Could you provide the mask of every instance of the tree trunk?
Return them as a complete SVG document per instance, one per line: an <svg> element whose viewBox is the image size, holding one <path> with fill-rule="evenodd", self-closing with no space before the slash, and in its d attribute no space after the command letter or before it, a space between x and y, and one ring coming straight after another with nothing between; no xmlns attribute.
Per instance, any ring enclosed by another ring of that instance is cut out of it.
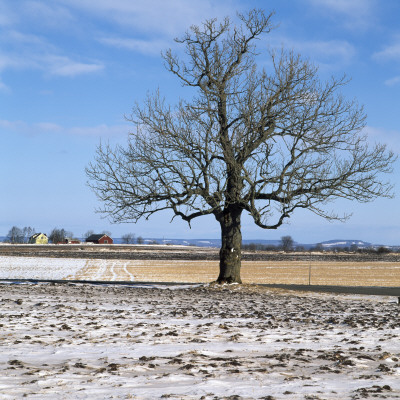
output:
<svg viewBox="0 0 400 400"><path fill-rule="evenodd" d="M221 226L221 235L222 243L220 251L220 273L217 282L220 283L242 283L240 276L241 262L241 246L242 242L241 227L241 217L242 209L234 208L229 208L224 210L223 215L219 222Z"/></svg>

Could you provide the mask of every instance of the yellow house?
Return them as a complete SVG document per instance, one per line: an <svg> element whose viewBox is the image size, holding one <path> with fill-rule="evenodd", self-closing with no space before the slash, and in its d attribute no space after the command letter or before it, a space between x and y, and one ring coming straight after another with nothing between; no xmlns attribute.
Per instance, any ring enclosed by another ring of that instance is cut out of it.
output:
<svg viewBox="0 0 400 400"><path fill-rule="evenodd" d="M31 244L48 244L48 238L46 234L40 233L36 233L30 237L28 243Z"/></svg>

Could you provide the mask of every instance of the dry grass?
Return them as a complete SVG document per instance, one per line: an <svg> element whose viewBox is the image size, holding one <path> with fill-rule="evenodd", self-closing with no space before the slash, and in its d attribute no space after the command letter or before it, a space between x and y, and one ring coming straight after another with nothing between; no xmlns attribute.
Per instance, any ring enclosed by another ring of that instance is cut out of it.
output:
<svg viewBox="0 0 400 400"><path fill-rule="evenodd" d="M355 286L400 286L400 263L376 262L334 262L268 261L242 261L242 282L249 283L272 283L295 284L308 284L311 271L311 284ZM171 282L191 282L195 283L210 282L216 279L218 275L218 261L186 261L178 260L164 261L142 260L88 260L85 267L75 275L70 275L65 279L72 279L138 281Z"/></svg>

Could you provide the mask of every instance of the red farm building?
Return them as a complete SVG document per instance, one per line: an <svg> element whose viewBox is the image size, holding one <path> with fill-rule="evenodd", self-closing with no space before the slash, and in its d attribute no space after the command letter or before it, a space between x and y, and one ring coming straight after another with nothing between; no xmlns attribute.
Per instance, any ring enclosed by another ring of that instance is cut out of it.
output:
<svg viewBox="0 0 400 400"><path fill-rule="evenodd" d="M86 239L86 243L103 244L113 244L113 239L107 235L105 234L92 234Z"/></svg>

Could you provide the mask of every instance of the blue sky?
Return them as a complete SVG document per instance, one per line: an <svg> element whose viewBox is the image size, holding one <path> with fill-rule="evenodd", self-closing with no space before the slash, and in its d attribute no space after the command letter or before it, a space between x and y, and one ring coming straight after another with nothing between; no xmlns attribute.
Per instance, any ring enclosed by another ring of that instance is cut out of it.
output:
<svg viewBox="0 0 400 400"><path fill-rule="evenodd" d="M204 217L194 221L191 229L181 221L170 222L171 214L165 213L135 224L113 225L94 212L98 201L86 185L85 166L92 160L98 142L125 143L128 132L135 128L123 118L129 116L134 103L143 101L147 92L159 89L172 102L185 93L176 79L164 69L160 52L169 48L177 48L173 38L181 36L190 25L199 23L208 18L220 18L253 8L262 8L268 12L275 10L274 22L279 26L259 44L259 49L287 47L301 53L319 66L321 79L347 74L352 79L343 94L364 104L368 117L366 131L372 140L386 143L398 154L400 149L400 2L396 0L277 0L266 1L150 0L145 2L133 0L0 0L0 180L1 184L0 209L0 235L6 235L12 226L31 226L47 234L54 227L64 228L79 236L90 229L97 232L107 230L117 237L128 231L145 237L194 238L219 238L219 226L212 218ZM395 199L379 199L371 203L337 202L333 206L340 211L354 214L346 223L330 223L306 211L295 214L286 225L275 231L264 231L244 217L242 228L244 239L277 239L289 233L298 242L309 243L332 239L359 239L375 243L400 244L400 163L397 161L391 180L395 186Z"/></svg>

